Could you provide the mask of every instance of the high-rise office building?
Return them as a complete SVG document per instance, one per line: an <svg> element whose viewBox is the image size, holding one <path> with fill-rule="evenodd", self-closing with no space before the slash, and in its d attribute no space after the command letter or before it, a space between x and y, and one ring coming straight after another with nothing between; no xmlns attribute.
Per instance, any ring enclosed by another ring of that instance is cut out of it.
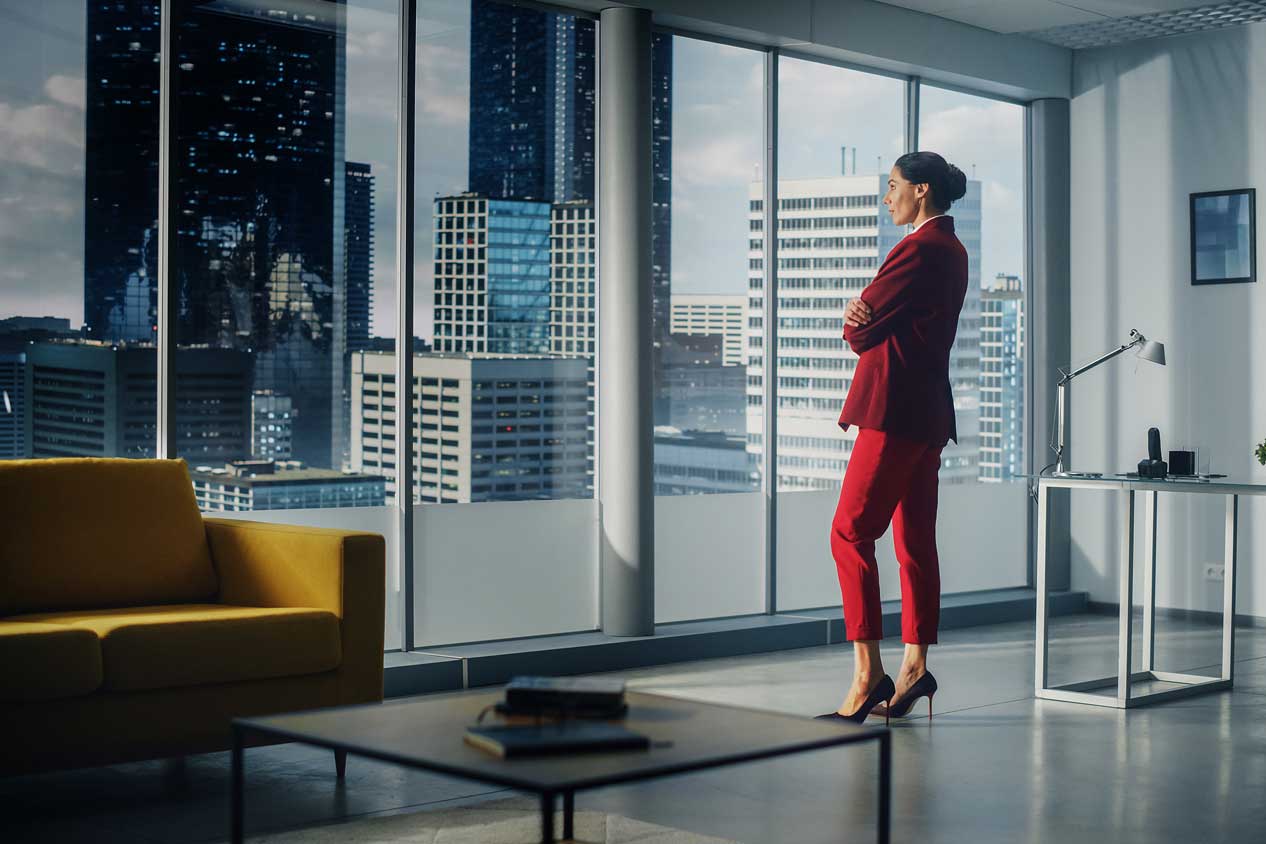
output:
<svg viewBox="0 0 1266 844"><path fill-rule="evenodd" d="M157 434L157 355L154 346L125 346L89 341L70 343L34 343L27 348L25 434L29 457L153 457ZM249 453L251 442L250 402L252 363L249 353L230 349L178 349L174 368L176 435L187 461L222 463Z"/></svg>
<svg viewBox="0 0 1266 844"><path fill-rule="evenodd" d="M551 205L547 202L497 199L471 194L437 198L434 202L434 338L436 351L505 354L545 354L551 350Z"/></svg>
<svg viewBox="0 0 1266 844"><path fill-rule="evenodd" d="M252 440L251 445L251 457L256 460L290 460L292 452L293 408L289 397L270 390L255 390L251 396Z"/></svg>
<svg viewBox="0 0 1266 844"><path fill-rule="evenodd" d="M0 336L0 460L19 459L27 456L24 421L25 411L25 381L26 353L23 347L6 344Z"/></svg>
<svg viewBox="0 0 1266 844"><path fill-rule="evenodd" d="M71 330L69 319L53 317L33 317L16 316L0 319L0 460L29 457L25 427L27 350L32 343L58 339L67 340L75 338L78 333Z"/></svg>
<svg viewBox="0 0 1266 844"><path fill-rule="evenodd" d="M307 5L302 13L237 3L177 4L176 31L180 107L173 130L173 215L178 231L174 291L179 296L175 332L178 345L242 350L254 356L254 386L289 394L298 413L294 434L294 455L317 465L329 465L343 455L343 353L348 339L339 306L346 302L344 200L344 5L333 2ZM158 0L121 0L87 5L87 125L85 159L85 326L89 339L136 342L149 339L157 297L152 278L156 252L158 107Z"/></svg>
<svg viewBox="0 0 1266 844"><path fill-rule="evenodd" d="M992 287L985 289L981 296L980 356L980 446L979 477L981 481L1006 481L1024 472L1024 409L1025 385L1024 374L1026 331L1023 283L1018 276L999 274Z"/></svg>
<svg viewBox="0 0 1266 844"><path fill-rule="evenodd" d="M485 0L471 0L470 53L469 190L492 197L558 202L576 199L594 199L596 117L595 25L593 20Z"/></svg>
<svg viewBox="0 0 1266 844"><path fill-rule="evenodd" d="M432 353L414 355L414 381L419 407L409 428L414 447L415 499L425 502L444 503L587 497L590 493L587 422L588 410L586 364L582 358L562 359L545 356ZM351 470L386 477L388 495L395 495L394 472L402 450L397 438L398 424L393 355L360 351L352 355L353 411Z"/></svg>
<svg viewBox="0 0 1266 844"><path fill-rule="evenodd" d="M878 207L884 187L877 176L843 176L779 181L778 282L778 489L831 489L840 485L856 435L855 427L842 432L836 424L858 360L842 338L844 307L871 282L883 259L903 234ZM960 483L976 480L978 459L979 343L980 182L969 181L967 195L950 213L955 217L957 233L967 249L973 273L949 366L956 411L959 441L949 443L943 452L941 482ZM749 196L750 222L747 407L749 450L762 454L764 351L761 347L763 327L763 184L752 183Z"/></svg>
<svg viewBox="0 0 1266 844"><path fill-rule="evenodd" d="M345 162L344 203L344 251L346 292L342 311L345 328L346 348L348 352L368 349L371 335L373 304L374 184L370 164Z"/></svg>
<svg viewBox="0 0 1266 844"><path fill-rule="evenodd" d="M243 460L229 462L220 467L197 465L190 468L190 475L199 509L205 512L242 512L289 509L366 507L385 505L385 479L377 476L306 467L299 461Z"/></svg>
<svg viewBox="0 0 1266 844"><path fill-rule="evenodd" d="M671 295L671 333L691 335L720 335L723 339L723 364L727 366L742 366L744 362L745 329L744 318L747 302L746 295L687 294L678 293Z"/></svg>

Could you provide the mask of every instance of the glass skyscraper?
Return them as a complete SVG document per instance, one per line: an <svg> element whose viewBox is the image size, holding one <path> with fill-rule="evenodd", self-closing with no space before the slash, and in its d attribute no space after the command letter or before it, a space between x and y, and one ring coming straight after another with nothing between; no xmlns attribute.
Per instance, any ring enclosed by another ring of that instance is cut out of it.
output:
<svg viewBox="0 0 1266 844"><path fill-rule="evenodd" d="M551 203L497 199L468 194L434 200L435 349L441 352L486 352L496 354L548 354L551 346Z"/></svg>
<svg viewBox="0 0 1266 844"><path fill-rule="evenodd" d="M305 5L302 12L236 4L195 2L177 4L177 105L174 132L172 211L178 234L173 285L178 301L175 332L178 345L236 349L254 355L254 386L289 396L295 407L294 456L321 467L336 463L342 455L343 359L348 333L342 322L345 296L343 117L344 6L338 2ZM90 339L138 341L156 303L155 285L148 282L156 254L158 73L158 3L150 0L88 4L85 271L85 319Z"/></svg>

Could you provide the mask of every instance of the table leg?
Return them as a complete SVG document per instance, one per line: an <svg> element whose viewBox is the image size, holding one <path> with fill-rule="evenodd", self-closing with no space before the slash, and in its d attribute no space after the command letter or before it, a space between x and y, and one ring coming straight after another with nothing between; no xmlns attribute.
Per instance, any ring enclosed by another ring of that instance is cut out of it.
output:
<svg viewBox="0 0 1266 844"><path fill-rule="evenodd" d="M240 844L244 841L243 804L244 793L243 750L242 737L239 729L234 727L232 731L231 770L231 841L235 844Z"/></svg>
<svg viewBox="0 0 1266 844"><path fill-rule="evenodd" d="M563 795L563 840L570 840L574 838L574 791L565 791Z"/></svg>
<svg viewBox="0 0 1266 844"><path fill-rule="evenodd" d="M1122 524L1119 590L1119 641L1117 687L1117 701L1119 706L1127 707L1130 695L1132 635L1133 579L1134 555L1135 493L1132 489L1121 492L1121 501L1124 511Z"/></svg>
<svg viewBox="0 0 1266 844"><path fill-rule="evenodd" d="M1237 551L1238 515L1238 495L1228 495L1226 503L1226 516L1224 562L1224 597L1222 647L1222 680L1233 680L1235 595Z"/></svg>
<svg viewBox="0 0 1266 844"><path fill-rule="evenodd" d="M554 819L555 801L553 792L543 792L541 796L542 828L542 844L551 844L555 841L554 830Z"/></svg>
<svg viewBox="0 0 1266 844"><path fill-rule="evenodd" d="M1144 577L1143 596L1142 671L1152 671L1155 667L1155 588L1157 549L1157 506L1158 494L1155 490L1144 493L1144 549L1143 553Z"/></svg>
<svg viewBox="0 0 1266 844"><path fill-rule="evenodd" d="M1035 681L1036 691L1039 693L1047 687L1047 639L1048 635L1047 572L1048 487L1039 481L1037 510L1036 597L1035 616L1036 614Z"/></svg>
<svg viewBox="0 0 1266 844"><path fill-rule="evenodd" d="M891 764L891 732L885 731L879 735L880 746L879 750L878 817L878 844L889 844L890 834Z"/></svg>

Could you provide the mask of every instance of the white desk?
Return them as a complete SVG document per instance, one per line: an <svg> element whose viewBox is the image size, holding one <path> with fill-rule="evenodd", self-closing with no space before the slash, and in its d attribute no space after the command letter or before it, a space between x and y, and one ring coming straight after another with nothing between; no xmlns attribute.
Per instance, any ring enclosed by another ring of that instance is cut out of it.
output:
<svg viewBox="0 0 1266 844"><path fill-rule="evenodd" d="M1038 496L1035 697L1123 709L1231 688L1233 679L1238 500L1240 495L1266 495L1266 485L1241 482L1234 479L1195 480L1170 478L1161 480L1132 478L1121 475L1105 475L1099 478L1036 476ZM1048 686L1047 533L1049 490L1056 488L1107 490L1117 494L1122 505L1119 610L1118 667L1116 676L1081 681L1057 686ZM1225 495L1224 592L1221 667L1220 677L1155 671L1155 597L1157 493ZM1134 541L1136 494L1144 494L1144 558L1142 671L1131 672ZM1155 681L1182 684L1179 688L1143 693L1131 691L1132 683ZM1116 695L1090 692L1116 686Z"/></svg>

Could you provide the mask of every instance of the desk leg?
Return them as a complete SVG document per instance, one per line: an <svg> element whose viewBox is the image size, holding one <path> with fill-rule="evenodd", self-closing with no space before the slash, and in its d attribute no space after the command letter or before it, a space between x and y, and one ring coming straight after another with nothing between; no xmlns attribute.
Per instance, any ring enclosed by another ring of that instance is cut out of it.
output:
<svg viewBox="0 0 1266 844"><path fill-rule="evenodd" d="M542 844L551 844L555 843L554 824L555 798L553 792L546 792L541 794L542 830Z"/></svg>
<svg viewBox="0 0 1266 844"><path fill-rule="evenodd" d="M1224 562L1224 592L1222 658L1222 680L1233 680L1235 595L1237 551L1238 513L1238 495L1228 495L1226 502L1226 516Z"/></svg>
<svg viewBox="0 0 1266 844"><path fill-rule="evenodd" d="M232 731L231 768L231 841L235 844L241 844L244 840L244 808L243 803L244 793L243 746L241 732L235 726Z"/></svg>
<svg viewBox="0 0 1266 844"><path fill-rule="evenodd" d="M1122 523L1119 589L1119 641L1117 687L1117 702L1120 707L1127 707L1130 695L1132 636L1133 579L1134 557L1135 492L1125 489L1121 494L1121 504L1124 510Z"/></svg>
<svg viewBox="0 0 1266 844"><path fill-rule="evenodd" d="M563 840L570 840L575 837L574 828L574 791L566 791L563 795Z"/></svg>
<svg viewBox="0 0 1266 844"><path fill-rule="evenodd" d="M1155 590L1157 547L1157 508L1158 493L1154 491L1144 493L1144 548L1143 552L1144 580L1142 600L1143 604L1142 655L1142 671L1152 671L1155 667Z"/></svg>
<svg viewBox="0 0 1266 844"><path fill-rule="evenodd" d="M1038 481L1036 571L1036 597L1035 614L1036 618L1035 677L1036 692L1040 694L1047 686L1048 627L1047 568L1048 487Z"/></svg>
<svg viewBox="0 0 1266 844"><path fill-rule="evenodd" d="M890 844L891 758L891 733L886 730L879 735L880 747L880 764L878 790L878 844Z"/></svg>

